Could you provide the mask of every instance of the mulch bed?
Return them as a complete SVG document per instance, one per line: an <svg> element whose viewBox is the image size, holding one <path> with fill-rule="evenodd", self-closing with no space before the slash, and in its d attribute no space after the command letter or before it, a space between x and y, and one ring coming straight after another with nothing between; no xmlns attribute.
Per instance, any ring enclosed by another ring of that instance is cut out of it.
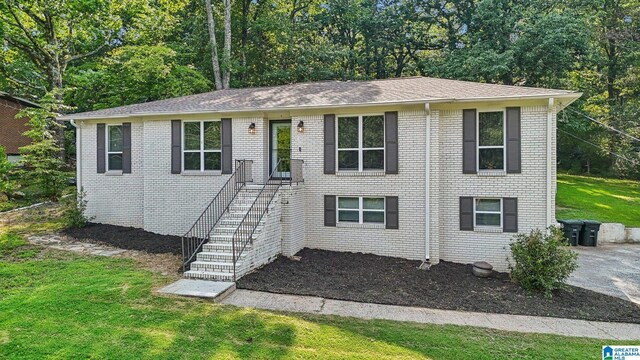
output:
<svg viewBox="0 0 640 360"><path fill-rule="evenodd" d="M162 235L148 232L138 228L117 226L112 225L91 223L85 227L77 229L70 229L63 231L64 235L71 237L80 241L98 244L104 244L123 249L143 251L157 254L168 253L177 255L182 253L181 246L181 238L178 236Z"/></svg>
<svg viewBox="0 0 640 360"><path fill-rule="evenodd" d="M557 317L587 320L640 323L640 307L631 302L577 287L555 292L552 298L546 298L540 294L527 292L509 280L508 274L494 272L493 277L482 279L472 275L471 266L443 261L427 270L419 270L420 261L416 261L366 254L304 249L297 254L301 259L297 261L283 256L263 268L240 279L237 284L238 288L288 294L309 295L342 300L465 311Z"/></svg>

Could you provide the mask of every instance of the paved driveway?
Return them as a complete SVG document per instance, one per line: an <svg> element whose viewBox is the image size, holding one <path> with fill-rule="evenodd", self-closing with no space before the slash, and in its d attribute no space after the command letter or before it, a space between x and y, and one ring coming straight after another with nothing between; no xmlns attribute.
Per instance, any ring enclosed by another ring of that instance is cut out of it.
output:
<svg viewBox="0 0 640 360"><path fill-rule="evenodd" d="M579 267L569 279L569 284L625 299L640 304L640 244L620 244L618 245L607 245L596 247L576 247L572 248L579 254Z"/></svg>

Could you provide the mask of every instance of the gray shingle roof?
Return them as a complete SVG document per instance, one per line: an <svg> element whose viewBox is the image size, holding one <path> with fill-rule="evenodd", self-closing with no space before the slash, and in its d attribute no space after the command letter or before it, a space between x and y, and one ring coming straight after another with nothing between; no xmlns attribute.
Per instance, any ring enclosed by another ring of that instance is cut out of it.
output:
<svg viewBox="0 0 640 360"><path fill-rule="evenodd" d="M326 81L266 87L220 90L206 93L75 114L63 116L59 119L80 119L122 117L141 115L219 112L262 111L277 109L297 109L330 107L354 105L417 103L431 101L455 101L533 97L577 97L581 95L573 91L490 84L423 77L404 78L364 81Z"/></svg>

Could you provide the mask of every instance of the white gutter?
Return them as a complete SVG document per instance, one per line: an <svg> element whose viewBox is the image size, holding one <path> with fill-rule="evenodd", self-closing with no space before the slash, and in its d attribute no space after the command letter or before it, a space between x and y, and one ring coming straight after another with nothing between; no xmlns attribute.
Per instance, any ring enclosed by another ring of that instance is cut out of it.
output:
<svg viewBox="0 0 640 360"><path fill-rule="evenodd" d="M547 161L546 178L547 185L546 194L546 204L547 206L546 223L547 228L552 225L553 197L553 183L554 179L552 179L553 167L555 165L551 160L553 156L552 151L553 137L552 139L553 128L553 124L554 98L550 97L548 101L547 120L547 152L546 157Z"/></svg>
<svg viewBox="0 0 640 360"><path fill-rule="evenodd" d="M431 112L429 103L424 104L426 115L425 138L425 262L430 262L430 188L430 179L431 163L430 159L431 149L431 141L430 137L431 133Z"/></svg>
<svg viewBox="0 0 640 360"><path fill-rule="evenodd" d="M305 106L294 106L259 108L250 108L230 110L199 110L172 112L134 112L125 114L100 116L100 115L84 116L80 113L57 117L58 120L71 120L112 119L136 117L149 116L178 116L188 114L225 114L255 112L274 111L309 110L315 110L351 107L388 106L399 105L422 105L427 101L431 104L454 103L463 103L483 101L531 100L547 100L551 95L546 95L527 95L496 97L480 97L464 99L450 98L444 98L422 99L402 101L384 101L354 104L329 104ZM567 98L575 100L581 96L581 93L568 93L566 94L559 94L557 98Z"/></svg>
<svg viewBox="0 0 640 360"><path fill-rule="evenodd" d="M82 189L82 164L81 160L82 148L82 139L81 128L75 122L72 118L70 121L71 125L76 128L76 190L79 194Z"/></svg>

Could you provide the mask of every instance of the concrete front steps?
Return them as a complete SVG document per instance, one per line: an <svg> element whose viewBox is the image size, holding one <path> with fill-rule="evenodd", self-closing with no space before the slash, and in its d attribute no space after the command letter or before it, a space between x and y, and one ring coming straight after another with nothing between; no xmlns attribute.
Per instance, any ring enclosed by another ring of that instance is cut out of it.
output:
<svg viewBox="0 0 640 360"><path fill-rule="evenodd" d="M221 281L234 281L233 252L232 240L234 234L256 198L262 186L247 186L239 192L227 211L222 217L211 233L209 241L203 245L201 252L196 255L196 260L190 264L190 270L185 272L184 276L188 278ZM236 270L241 269L243 260L251 249L251 244L248 244L236 265ZM254 233L254 238L264 229L264 221L261 221ZM240 278L243 274L237 272L236 277Z"/></svg>

